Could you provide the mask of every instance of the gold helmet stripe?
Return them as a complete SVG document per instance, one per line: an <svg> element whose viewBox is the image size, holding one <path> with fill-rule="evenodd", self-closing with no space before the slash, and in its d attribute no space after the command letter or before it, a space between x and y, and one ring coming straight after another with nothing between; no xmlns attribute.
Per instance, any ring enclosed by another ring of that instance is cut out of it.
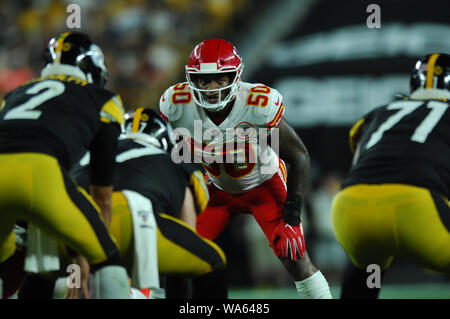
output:
<svg viewBox="0 0 450 319"><path fill-rule="evenodd" d="M65 39L70 33L71 32L65 32L59 36L57 40L57 44L55 48L55 53L58 57L58 62L61 63L61 56L63 45L63 43ZM59 57L58 55L59 52Z"/></svg>
<svg viewBox="0 0 450 319"><path fill-rule="evenodd" d="M141 120L142 113L144 109L145 108L141 107L137 109L136 109L133 120L132 124L132 128L131 132L135 133L139 131L140 124Z"/></svg>
<svg viewBox="0 0 450 319"><path fill-rule="evenodd" d="M428 64L427 69L426 79L426 83L425 88L428 89L432 89L433 87L433 82L435 70L435 65L436 61L440 54L436 53L435 53L430 56L430 57L427 64Z"/></svg>

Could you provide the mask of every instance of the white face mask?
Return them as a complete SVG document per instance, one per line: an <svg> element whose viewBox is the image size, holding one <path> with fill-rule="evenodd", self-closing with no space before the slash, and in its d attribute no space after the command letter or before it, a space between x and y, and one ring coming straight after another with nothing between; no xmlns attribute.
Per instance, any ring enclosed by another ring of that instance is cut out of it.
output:
<svg viewBox="0 0 450 319"><path fill-rule="evenodd" d="M202 73L209 74L215 74L210 72L199 72L196 70L189 69L186 65L186 77L190 87L193 92L194 101L199 105L207 110L212 112L216 112L222 110L230 101L234 99L237 93L239 86L240 81L240 77L242 70L242 66L238 69L234 70L236 74L231 84L221 88L209 89L201 89L197 87L196 83L192 80L191 75L198 75ZM215 103L211 103L205 98L203 93L217 93L218 97L218 101ZM228 70L221 72L214 72L217 74L223 74L233 72L233 70ZM223 94L229 89L229 93L223 98Z"/></svg>

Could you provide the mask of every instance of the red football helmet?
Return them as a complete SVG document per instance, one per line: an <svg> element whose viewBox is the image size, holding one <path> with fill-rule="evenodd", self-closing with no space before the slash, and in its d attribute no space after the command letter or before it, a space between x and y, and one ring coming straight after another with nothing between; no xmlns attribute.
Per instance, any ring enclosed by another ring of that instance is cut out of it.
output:
<svg viewBox="0 0 450 319"><path fill-rule="evenodd" d="M209 39L202 42L196 46L190 55L188 65L186 65L186 77L190 87L192 89L195 102L201 106L211 111L218 111L224 108L236 96L243 67L243 62L236 49L231 43L221 39ZM220 74L222 73L232 73L232 80L230 85L219 89L199 89L192 77L193 75L206 74ZM219 91L219 101L216 103L210 103L202 96L201 92L215 92ZM228 90L230 91L222 101L221 97L221 92Z"/></svg>

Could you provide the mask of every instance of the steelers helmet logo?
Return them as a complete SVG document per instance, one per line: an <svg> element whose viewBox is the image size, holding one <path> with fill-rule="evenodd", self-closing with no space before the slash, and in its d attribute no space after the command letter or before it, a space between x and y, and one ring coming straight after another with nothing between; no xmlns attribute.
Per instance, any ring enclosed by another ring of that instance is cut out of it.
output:
<svg viewBox="0 0 450 319"><path fill-rule="evenodd" d="M440 75L443 73L443 70L441 66L435 66L435 68L434 73L439 76Z"/></svg>
<svg viewBox="0 0 450 319"><path fill-rule="evenodd" d="M141 121L147 122L149 120L149 116L148 115L144 113L144 114L141 115Z"/></svg>
<svg viewBox="0 0 450 319"><path fill-rule="evenodd" d="M65 52L70 51L71 47L71 44L69 42L65 42L64 44L63 42L62 50Z"/></svg>

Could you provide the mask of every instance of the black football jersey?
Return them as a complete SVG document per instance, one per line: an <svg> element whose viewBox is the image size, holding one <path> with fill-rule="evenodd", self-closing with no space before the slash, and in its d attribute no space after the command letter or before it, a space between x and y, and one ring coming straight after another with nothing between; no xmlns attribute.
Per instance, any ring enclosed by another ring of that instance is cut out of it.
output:
<svg viewBox="0 0 450 319"><path fill-rule="evenodd" d="M183 204L186 186L189 186L189 178L194 171L199 169L192 165L175 164L172 160L170 155L158 148L151 146L144 146L139 143L129 139L121 139L118 143L118 151L116 157L114 188L115 191L130 190L134 191L150 199L156 211L162 213L167 213L178 218ZM85 188L89 186L88 159L84 157L72 171L72 175L79 185Z"/></svg>
<svg viewBox="0 0 450 319"><path fill-rule="evenodd" d="M356 161L343 183L343 187L363 183L370 184L393 183L409 184L434 190L449 198L450 186L450 113L449 102L445 100L425 100L403 99L375 109L367 114L355 124L350 133L350 143L353 149L358 139L360 145L355 156Z"/></svg>
<svg viewBox="0 0 450 319"><path fill-rule="evenodd" d="M108 131L114 126L117 134L112 140L114 144L120 131L120 126L123 122L123 107L119 96L105 89L72 76L60 75L52 75L47 77L35 79L17 88L4 97L0 114L0 153L40 152L56 157L61 165L67 169L73 166L91 146L95 138L99 135L102 127L108 127ZM102 148L101 143L94 143L97 148Z"/></svg>

